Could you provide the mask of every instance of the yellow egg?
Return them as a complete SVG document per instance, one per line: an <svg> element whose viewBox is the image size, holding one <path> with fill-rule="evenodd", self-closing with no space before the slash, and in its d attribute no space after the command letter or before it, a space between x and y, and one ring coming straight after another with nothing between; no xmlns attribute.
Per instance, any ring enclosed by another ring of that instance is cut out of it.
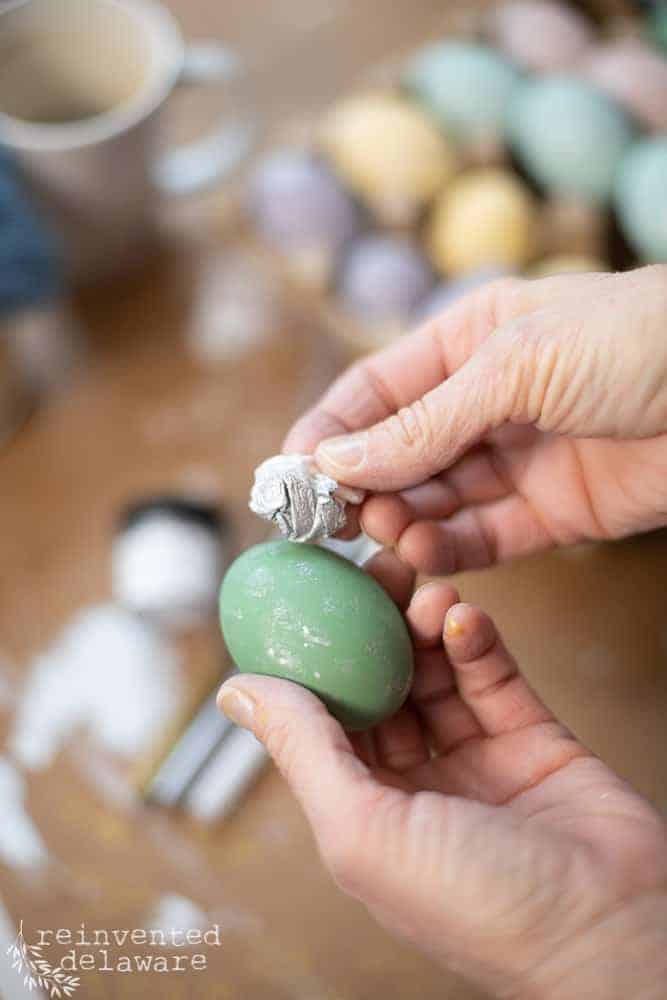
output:
<svg viewBox="0 0 667 1000"><path fill-rule="evenodd" d="M432 121L407 100L390 94L377 93L349 98L336 105L325 119L321 134L321 147L344 182L359 195L383 222L399 224L411 222L424 205L434 198L455 169L455 158L446 141Z"/></svg>
<svg viewBox="0 0 667 1000"><path fill-rule="evenodd" d="M531 277L544 277L557 274L587 272L605 272L610 270L609 264L596 257L572 254L563 254L549 257L542 260L529 269L526 273Z"/></svg>
<svg viewBox="0 0 667 1000"><path fill-rule="evenodd" d="M532 195L520 180L505 170L488 168L468 172L453 181L439 199L434 209L430 230L430 247L433 260L438 268L447 274L458 275L491 265L512 268L520 268L526 265L535 253L538 229L538 211Z"/></svg>

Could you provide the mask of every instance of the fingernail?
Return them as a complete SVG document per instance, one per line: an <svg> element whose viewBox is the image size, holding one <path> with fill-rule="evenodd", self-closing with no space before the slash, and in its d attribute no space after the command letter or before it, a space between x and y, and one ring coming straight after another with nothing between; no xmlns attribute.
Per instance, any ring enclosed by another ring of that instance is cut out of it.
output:
<svg viewBox="0 0 667 1000"><path fill-rule="evenodd" d="M348 470L353 470L357 468L364 462L366 456L367 432L358 433L336 437L321 442L316 451L316 458L319 464L323 459L332 467Z"/></svg>
<svg viewBox="0 0 667 1000"><path fill-rule="evenodd" d="M448 637L453 637L460 636L464 631L461 622L457 618L456 613L454 609L450 609L446 616L444 626L444 634Z"/></svg>
<svg viewBox="0 0 667 1000"><path fill-rule="evenodd" d="M223 686L218 694L217 701L218 706L233 723L247 729L252 729L255 709L255 704L252 698L244 692L234 687L227 688Z"/></svg>

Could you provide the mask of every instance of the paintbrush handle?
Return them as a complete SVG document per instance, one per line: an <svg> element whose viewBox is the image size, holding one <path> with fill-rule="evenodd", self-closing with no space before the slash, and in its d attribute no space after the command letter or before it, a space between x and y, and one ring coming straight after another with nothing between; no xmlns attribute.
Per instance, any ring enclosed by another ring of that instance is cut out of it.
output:
<svg viewBox="0 0 667 1000"><path fill-rule="evenodd" d="M146 790L146 798L167 806L173 806L182 800L190 786L205 768L220 746L228 737L233 727L231 722L221 713L216 704L216 695L214 691L203 703L153 777Z"/></svg>
<svg viewBox="0 0 667 1000"><path fill-rule="evenodd" d="M185 808L198 819L209 822L221 819L231 812L245 791L268 761L268 755L261 743L248 731L235 727L203 771L199 778L190 788L184 799Z"/></svg>

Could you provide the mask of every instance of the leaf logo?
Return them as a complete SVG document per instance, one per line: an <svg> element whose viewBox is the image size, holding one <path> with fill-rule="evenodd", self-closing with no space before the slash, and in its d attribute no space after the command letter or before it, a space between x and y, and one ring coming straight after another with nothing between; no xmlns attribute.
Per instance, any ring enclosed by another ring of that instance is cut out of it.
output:
<svg viewBox="0 0 667 1000"><path fill-rule="evenodd" d="M8 947L7 952L12 964L19 976L23 976L23 984L30 993L34 988L39 987L46 991L52 1000L61 1000L72 996L80 983L79 977L68 974L58 966L54 968L42 955L41 946L27 944L23 935L23 922L21 919L17 936L12 944Z"/></svg>

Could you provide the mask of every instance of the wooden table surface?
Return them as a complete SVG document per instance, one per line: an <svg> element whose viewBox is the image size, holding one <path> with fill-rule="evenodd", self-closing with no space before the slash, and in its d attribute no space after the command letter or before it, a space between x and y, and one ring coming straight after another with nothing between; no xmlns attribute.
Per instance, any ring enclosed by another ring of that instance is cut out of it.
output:
<svg viewBox="0 0 667 1000"><path fill-rule="evenodd" d="M74 306L91 339L91 359L66 394L39 413L0 456L0 650L14 668L8 679L19 684L32 658L80 607L109 597L109 533L120 506L141 495L202 484L218 493L234 518L239 545L259 539L264 530L244 508L252 471L259 460L276 451L291 420L313 400L343 363L340 353L306 302L288 295L284 313L265 342L235 360L203 365L185 347L203 271L235 251L218 195L168 212L169 245L142 273L113 287L79 293ZM194 901L223 927L223 947L207 951L208 969L187 975L85 973L77 998L209 997L245 1000L373 1000L383 998L473 1000L478 994L378 929L359 905L335 890L318 859L301 813L276 773L268 770L231 820L213 830L130 800L118 765L85 744L70 746L45 772L28 776L27 807L54 861L39 879L0 866L0 895L14 921L24 920L27 938L38 928L135 928L162 894L178 893ZM667 536L656 535L623 543L548 555L460 579L461 592L495 614L531 680L575 732L663 809L667 809L667 615L664 598ZM210 0L171 0L188 37L222 36L249 55L255 100L271 124L285 115L316 110L374 63L437 32L443 21L443 0L417 0L389 5L381 0L266 3L218 4ZM189 131L180 118L172 123L175 135ZM5 733L11 725L10 708L0 718Z"/></svg>

